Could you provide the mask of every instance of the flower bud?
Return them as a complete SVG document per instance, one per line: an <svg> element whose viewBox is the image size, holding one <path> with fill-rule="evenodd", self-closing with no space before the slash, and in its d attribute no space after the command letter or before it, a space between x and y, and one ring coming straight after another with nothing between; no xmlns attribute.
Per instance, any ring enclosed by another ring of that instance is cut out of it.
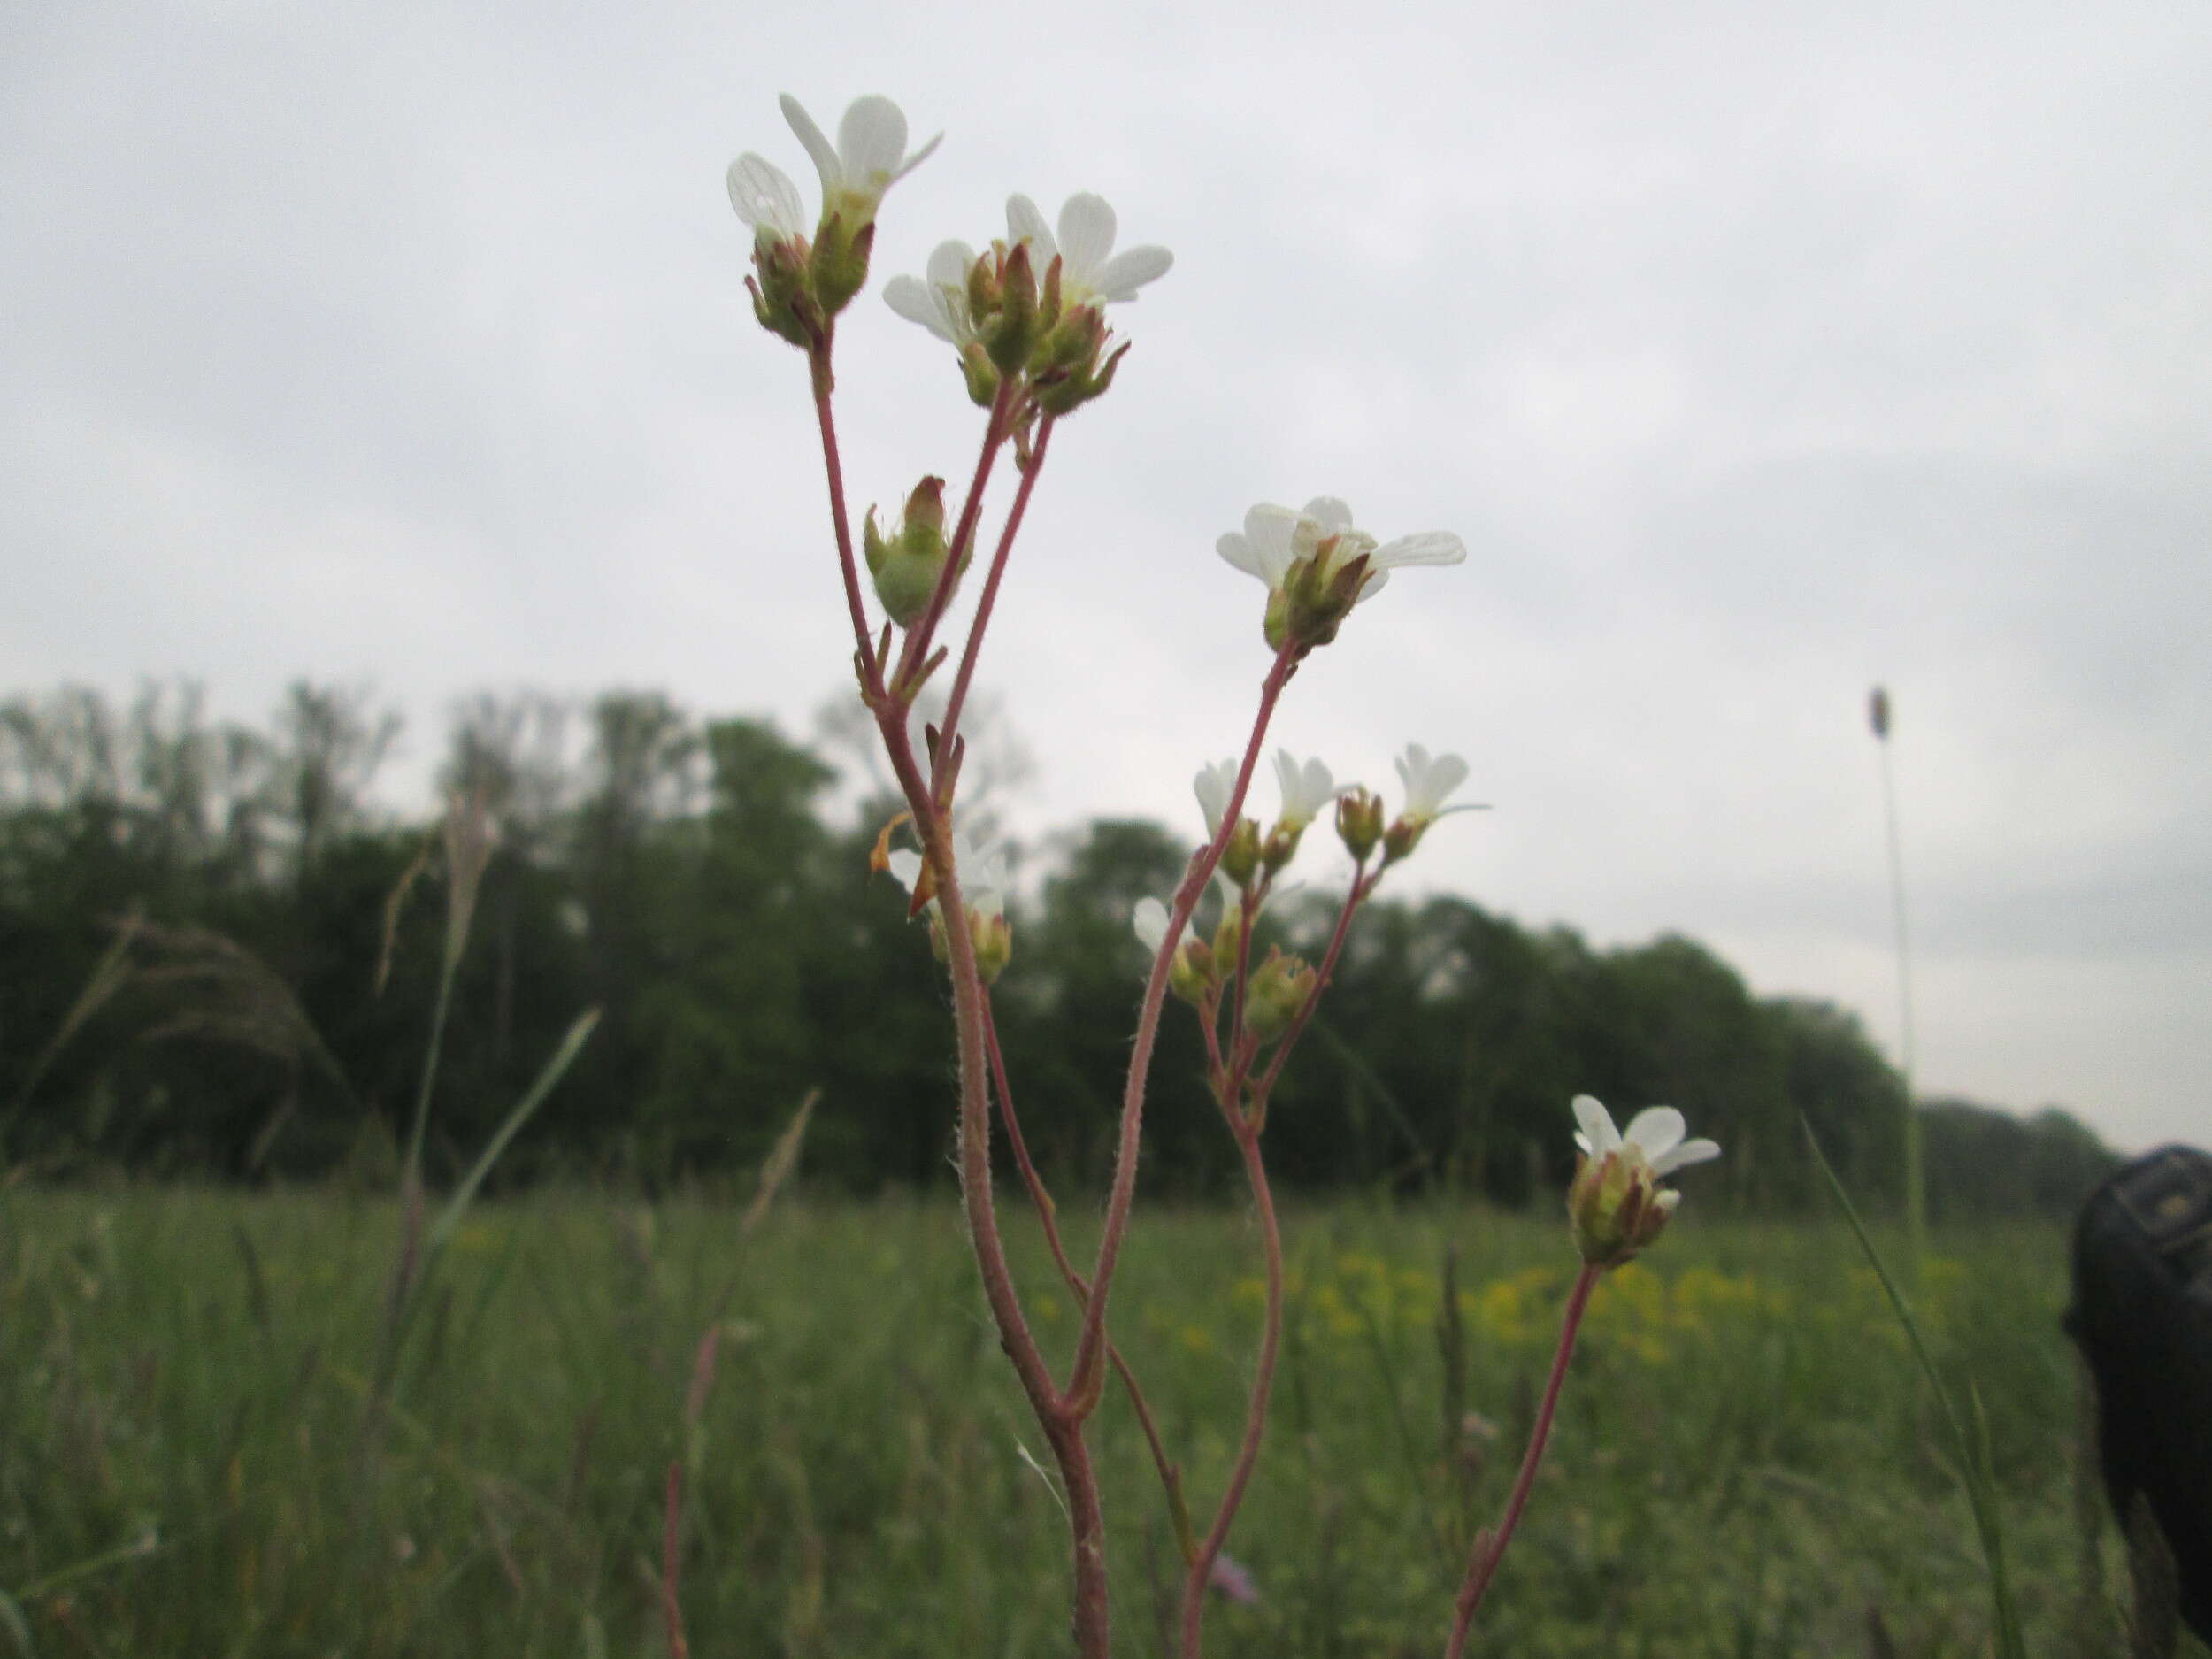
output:
<svg viewBox="0 0 2212 1659"><path fill-rule="evenodd" d="M1601 1267L1616 1267L1626 1263L1658 1239L1679 1200L1679 1193L1663 1187L1642 1148L1626 1142L1598 1157L1580 1154L1567 1199L1571 1236L1584 1261Z"/></svg>
<svg viewBox="0 0 2212 1659"><path fill-rule="evenodd" d="M1249 1030L1264 1042L1281 1036L1310 997L1317 980L1316 971L1302 960L1271 947L1268 957L1250 978L1246 995L1246 1019Z"/></svg>
<svg viewBox="0 0 2212 1659"><path fill-rule="evenodd" d="M1270 874L1277 873L1294 859L1302 838L1303 826L1279 821L1270 832L1261 849L1261 863Z"/></svg>
<svg viewBox="0 0 2212 1659"><path fill-rule="evenodd" d="M1171 993L1196 1006L1217 982L1213 952L1203 940L1193 938L1184 941L1171 961L1169 984Z"/></svg>
<svg viewBox="0 0 2212 1659"><path fill-rule="evenodd" d="M961 362L968 394L976 406L988 408L995 402L1000 382L999 373L980 342L972 341L962 350Z"/></svg>
<svg viewBox="0 0 2212 1659"><path fill-rule="evenodd" d="M812 290L825 316L835 317L865 286L876 227L872 218L855 230L849 230L849 216L841 210L827 214L820 222L810 262Z"/></svg>
<svg viewBox="0 0 2212 1659"><path fill-rule="evenodd" d="M994 983L1010 958L1012 944L1010 924L1001 909L971 906L968 914L978 975L986 986Z"/></svg>
<svg viewBox="0 0 2212 1659"><path fill-rule="evenodd" d="M1356 863L1363 863L1385 833L1381 800L1363 787L1355 787L1338 799L1336 826L1340 841Z"/></svg>
<svg viewBox="0 0 2212 1659"><path fill-rule="evenodd" d="M887 535L879 529L872 507L864 523L864 554L879 600L894 622L905 628L924 615L939 583L949 553L943 535L943 479L926 476L907 499L903 518Z"/></svg>
<svg viewBox="0 0 2212 1659"><path fill-rule="evenodd" d="M746 277L745 285L752 297L756 317L763 327L803 349L809 347L823 319L810 288L806 243L802 240L784 240L762 236L756 241L754 257L757 275Z"/></svg>
<svg viewBox="0 0 2212 1659"><path fill-rule="evenodd" d="M977 321L992 362L1002 373L1018 373L1030 357L1039 337L1037 287L1026 242L1018 242L1006 256L997 278L998 304L994 312L977 314Z"/></svg>
<svg viewBox="0 0 2212 1659"><path fill-rule="evenodd" d="M1258 826L1255 820L1248 818L1240 820L1227 840L1219 864L1220 871L1230 882L1239 888L1248 888L1257 872L1261 858L1261 847Z"/></svg>

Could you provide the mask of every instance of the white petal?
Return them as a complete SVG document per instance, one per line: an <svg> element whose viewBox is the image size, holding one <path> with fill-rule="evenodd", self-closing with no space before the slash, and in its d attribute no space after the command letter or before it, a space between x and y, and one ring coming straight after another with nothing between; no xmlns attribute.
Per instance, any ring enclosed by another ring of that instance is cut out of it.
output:
<svg viewBox="0 0 2212 1659"><path fill-rule="evenodd" d="M892 176L888 182L894 183L910 174L933 154L941 142L943 134L941 131L910 155Z"/></svg>
<svg viewBox="0 0 2212 1659"><path fill-rule="evenodd" d="M1092 273L1105 263L1110 254L1118 229L1117 215L1102 197L1086 192L1071 196L1064 204L1058 220L1059 242L1065 279L1087 286Z"/></svg>
<svg viewBox="0 0 2212 1659"><path fill-rule="evenodd" d="M1234 759L1225 759L1202 768L1194 780L1194 790L1204 817L1210 835L1218 833L1233 792L1239 769Z"/></svg>
<svg viewBox="0 0 2212 1659"><path fill-rule="evenodd" d="M1165 939L1170 916L1166 906L1158 899L1147 896L1137 902L1132 918L1133 930L1147 949L1156 954Z"/></svg>
<svg viewBox="0 0 2212 1659"><path fill-rule="evenodd" d="M940 243L931 255L926 268L926 278L931 285L964 289L978 257L969 245L958 240L948 240Z"/></svg>
<svg viewBox="0 0 2212 1659"><path fill-rule="evenodd" d="M1172 256L1165 247L1144 244L1116 254L1090 273L1090 285L1105 300L1121 303L1136 299L1136 289L1164 275L1172 265Z"/></svg>
<svg viewBox="0 0 2212 1659"><path fill-rule="evenodd" d="M1379 568L1448 565L1463 562L1467 555L1464 544L1456 534L1433 531L1396 539L1376 550L1371 562Z"/></svg>
<svg viewBox="0 0 2212 1659"><path fill-rule="evenodd" d="M1578 1132L1574 1137L1575 1145L1586 1156L1591 1153L1591 1141L1586 1134Z"/></svg>
<svg viewBox="0 0 2212 1659"><path fill-rule="evenodd" d="M1468 764L1455 753L1436 757L1428 765L1421 787L1417 792L1419 810L1429 815L1434 815L1451 794L1464 782L1469 773ZM1409 809L1416 804L1409 799Z"/></svg>
<svg viewBox="0 0 2212 1659"><path fill-rule="evenodd" d="M883 296L887 303L901 317L923 326L949 343L959 344L943 315L943 309L938 291L910 274L892 278L884 287Z"/></svg>
<svg viewBox="0 0 2212 1659"><path fill-rule="evenodd" d="M1243 535L1232 532L1222 534L1217 541L1217 549L1221 557L1235 568L1265 582L1271 580L1264 563L1248 540Z"/></svg>
<svg viewBox="0 0 2212 1659"><path fill-rule="evenodd" d="M1010 243L1027 239L1033 245L1032 263L1041 280L1044 266L1059 252L1051 231L1034 203L1025 196L1018 193L1009 196L1007 206Z"/></svg>
<svg viewBox="0 0 2212 1659"><path fill-rule="evenodd" d="M739 217L749 227L775 232L787 236L800 234L803 229L803 208L796 188L782 171L758 155L748 152L730 164L726 181L731 202Z"/></svg>
<svg viewBox="0 0 2212 1659"><path fill-rule="evenodd" d="M1662 1156L1652 1159L1655 1175L1664 1177L1676 1170L1719 1157L1723 1149L1710 1139L1699 1138L1684 1141Z"/></svg>
<svg viewBox="0 0 2212 1659"><path fill-rule="evenodd" d="M822 184L826 212L832 194L842 187L844 180L842 164L835 150L795 97L785 93L779 101L788 123L815 164Z"/></svg>
<svg viewBox="0 0 2212 1659"><path fill-rule="evenodd" d="M1669 1106L1654 1106L1640 1111L1631 1121L1624 1133L1624 1140L1640 1148L1649 1160L1655 1162L1681 1142L1686 1130L1685 1119L1679 1110Z"/></svg>
<svg viewBox="0 0 2212 1659"><path fill-rule="evenodd" d="M1620 1146L1621 1139L1609 1115L1601 1103L1594 1097L1586 1094L1574 1097L1572 1108L1585 1138L1586 1148L1594 1159L1601 1157Z"/></svg>
<svg viewBox="0 0 2212 1659"><path fill-rule="evenodd" d="M1348 503L1340 498L1317 497L1310 501L1304 508L1302 516L1316 520L1329 533L1340 533L1354 526L1354 518Z"/></svg>
<svg viewBox="0 0 2212 1659"><path fill-rule="evenodd" d="M923 864L921 855L912 849L899 849L889 852L887 866L891 873L911 893L920 874Z"/></svg>
<svg viewBox="0 0 2212 1659"><path fill-rule="evenodd" d="M907 120L897 104L886 97L872 95L856 99L846 111L840 126L838 150L844 166L846 184L850 188L878 192L888 187L899 172L906 150Z"/></svg>
<svg viewBox="0 0 2212 1659"><path fill-rule="evenodd" d="M1272 589L1281 586L1297 556L1294 543L1302 519L1289 509L1265 503L1256 504L1245 516L1244 538L1250 544L1258 561L1261 573Z"/></svg>
<svg viewBox="0 0 2212 1659"><path fill-rule="evenodd" d="M1662 1189L1655 1195L1654 1202L1662 1213L1671 1217L1680 1202L1681 1193L1673 1189Z"/></svg>

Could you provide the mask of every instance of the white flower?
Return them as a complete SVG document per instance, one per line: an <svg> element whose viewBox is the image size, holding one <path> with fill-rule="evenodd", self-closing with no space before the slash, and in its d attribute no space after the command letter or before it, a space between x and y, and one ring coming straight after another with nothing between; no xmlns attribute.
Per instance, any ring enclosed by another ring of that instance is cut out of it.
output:
<svg viewBox="0 0 2212 1659"><path fill-rule="evenodd" d="M885 287L884 298L895 311L962 350L979 337L969 309L967 283L978 256L966 243L950 239L940 244L929 258L926 279L905 275L893 278Z"/></svg>
<svg viewBox="0 0 2212 1659"><path fill-rule="evenodd" d="M822 185L824 218L841 212L847 214L846 234L854 234L873 219L882 196L893 184L920 165L941 142L941 133L910 156L906 151L907 120L897 104L880 96L858 97L843 113L834 149L799 102L787 93L780 100L786 119L815 164Z"/></svg>
<svg viewBox="0 0 2212 1659"><path fill-rule="evenodd" d="M1202 767L1194 780L1194 790L1204 817L1210 837L1217 834L1233 795L1240 768L1233 757Z"/></svg>
<svg viewBox="0 0 2212 1659"><path fill-rule="evenodd" d="M727 187L732 204L741 219L755 231L757 242L784 243L806 234L803 204L795 183L779 168L757 154L747 152L731 164L727 173Z"/></svg>
<svg viewBox="0 0 2212 1659"><path fill-rule="evenodd" d="M1620 1266L1656 1240L1678 1205L1680 1194L1658 1184L1670 1172L1720 1156L1719 1146L1709 1140L1685 1141L1682 1113L1671 1107L1649 1107L1632 1119L1624 1136L1617 1131L1608 1110L1592 1096L1579 1095L1571 1103L1581 1129L1576 1141L1584 1153L1566 1196L1571 1233L1585 1263L1600 1269Z"/></svg>
<svg viewBox="0 0 2212 1659"><path fill-rule="evenodd" d="M1156 898L1148 896L1139 901L1134 908L1132 918L1133 932L1148 950L1156 955L1165 940L1171 915L1166 905Z"/></svg>
<svg viewBox="0 0 2212 1659"><path fill-rule="evenodd" d="M1008 849L1003 842L987 848L956 826L953 833L954 864L968 910L990 918L1002 914L1008 879ZM903 847L888 854L888 870L912 894L926 865L921 852ZM933 913L940 909L937 898L932 896L926 907Z"/></svg>
<svg viewBox="0 0 2212 1659"><path fill-rule="evenodd" d="M1102 303L1134 301L1139 288L1163 276L1171 267L1173 255L1164 247L1146 245L1112 253L1118 227L1114 211L1101 196L1087 192L1071 196L1060 211L1057 241L1033 202L1023 194L1010 196L1007 206L1010 243L1027 240L1033 244L1032 262L1040 281L1055 256L1062 260L1061 289L1064 305L1071 308L1094 300Z"/></svg>
<svg viewBox="0 0 2212 1659"><path fill-rule="evenodd" d="M1586 1094L1575 1097L1571 1106L1582 1130L1576 1137L1577 1146L1594 1162L1601 1161L1608 1154L1620 1149L1645 1161L1654 1177L1663 1178L1679 1169L1720 1156L1722 1148L1710 1139L1684 1140L1686 1123L1681 1112L1669 1105L1647 1108L1632 1118L1624 1134L1617 1131L1607 1109L1594 1098ZM1662 1194L1662 1207L1672 1209L1668 1200L1679 1195Z"/></svg>
<svg viewBox="0 0 2212 1659"><path fill-rule="evenodd" d="M1463 784L1468 774L1468 765L1460 757L1449 753L1432 757L1424 746L1413 742L1394 764L1407 793L1402 816L1410 820L1426 822L1442 815L1444 801Z"/></svg>
<svg viewBox="0 0 2212 1659"><path fill-rule="evenodd" d="M1316 497L1297 511L1274 503L1260 503L1247 513L1243 533L1227 532L1217 540L1217 552L1232 566L1263 580L1272 594L1284 592L1294 566L1315 561L1313 589L1325 590L1335 573L1363 555L1367 556L1366 575L1354 603L1362 602L1381 589L1391 569L1410 566L1454 565L1466 558L1465 548L1458 535L1442 532L1421 533L1379 545L1375 537L1354 527L1349 506L1339 498Z"/></svg>
<svg viewBox="0 0 2212 1659"><path fill-rule="evenodd" d="M1280 826L1294 833L1306 827L1321 810L1330 806L1348 786L1337 787L1327 766L1317 757L1302 764L1286 749L1279 749L1274 760L1281 801Z"/></svg>

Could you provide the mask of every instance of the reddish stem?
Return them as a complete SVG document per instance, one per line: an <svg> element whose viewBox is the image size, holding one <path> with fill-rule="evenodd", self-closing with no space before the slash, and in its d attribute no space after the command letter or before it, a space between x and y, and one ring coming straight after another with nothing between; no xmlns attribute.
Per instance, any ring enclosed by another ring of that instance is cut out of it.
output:
<svg viewBox="0 0 2212 1659"><path fill-rule="evenodd" d="M853 628L863 682L872 695L881 692L880 664L870 635L846 506L841 466L832 409L831 335L826 331L810 355L813 392L842 580Z"/></svg>
<svg viewBox="0 0 2212 1659"><path fill-rule="evenodd" d="M959 720L1011 549L1044 459L1056 419L1048 415L1039 426L1036 441L998 541L979 598L943 717L932 782L941 784L953 752ZM948 561L948 570L957 572L957 552Z"/></svg>
<svg viewBox="0 0 2212 1659"><path fill-rule="evenodd" d="M1099 1365L1108 1300L1133 1202L1145 1093L1171 963L1184 928L1234 830L1273 710L1297 663L1294 646L1279 649L1263 684L1258 710L1236 782L1214 838L1193 861L1174 897L1167 929L1155 959L1141 1002L1125 1089L1115 1169L1091 1284L1093 1290L1068 1388L1071 1401L1096 1396L1087 1382Z"/></svg>
<svg viewBox="0 0 2212 1659"><path fill-rule="evenodd" d="M1466 1577L1455 1599L1455 1617L1444 1659L1458 1659L1463 1654L1475 1614L1510 1541L1526 1503L1548 1439L1558 1399L1586 1304L1601 1270L1593 1263L1584 1263L1567 1300L1558 1346L1524 1460L1494 1539L1479 1536L1471 1555Z"/></svg>
<svg viewBox="0 0 2212 1659"><path fill-rule="evenodd" d="M909 631L892 683L902 686L926 660L938 626L949 602L976 527L988 477L1010 428L1017 381L1010 376L1003 379L988 412L982 445L948 553L928 606L916 626Z"/></svg>
<svg viewBox="0 0 2212 1659"><path fill-rule="evenodd" d="M1066 1255L1056 1223L1056 1208L1028 1153L1015 1108L988 995L985 1002L986 1033L1000 1109L1000 1116L1018 1167L1041 1223L1049 1251L1079 1310L1088 1302L1088 1287ZM1179 1471L1169 1456L1149 1404L1131 1367L1110 1337L1107 1348L1109 1359L1123 1386L1147 1441L1178 1527L1179 1544L1189 1553L1188 1518L1182 1494Z"/></svg>
<svg viewBox="0 0 2212 1659"><path fill-rule="evenodd" d="M679 1529L681 1481L680 1464L672 1459L668 1467L665 1482L662 1601L664 1638L670 1659L688 1659L688 1648L679 1600Z"/></svg>
<svg viewBox="0 0 2212 1659"><path fill-rule="evenodd" d="M1329 984L1348 933L1348 927L1357 908L1372 891L1383 873L1379 868L1372 877L1363 877L1363 864L1355 864L1354 878L1310 993L1293 1018L1252 1095L1257 1110L1262 1112L1291 1052L1302 1036Z"/></svg>
<svg viewBox="0 0 2212 1659"><path fill-rule="evenodd" d="M1266 1264L1266 1305L1262 1340L1240 1453L1212 1525L1187 1571L1182 1601L1180 1652L1184 1659L1197 1659L1201 1647L1205 1598L1214 1564L1219 1556L1256 1463L1264 1430L1279 1344L1283 1301L1282 1256L1279 1225L1261 1153L1259 1134L1225 1102L1224 1108L1238 1141L1262 1225Z"/></svg>

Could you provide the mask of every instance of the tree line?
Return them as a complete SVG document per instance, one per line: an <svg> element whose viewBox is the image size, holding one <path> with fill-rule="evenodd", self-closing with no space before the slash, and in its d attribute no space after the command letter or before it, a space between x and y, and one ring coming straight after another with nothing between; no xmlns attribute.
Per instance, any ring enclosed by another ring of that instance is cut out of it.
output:
<svg viewBox="0 0 2212 1659"><path fill-rule="evenodd" d="M582 1010L603 1012L589 1045L500 1167L500 1179L625 1179L653 1187L757 1167L804 1094L821 1090L803 1161L811 1180L859 1192L949 1180L953 1055L941 979L895 882L869 873L869 854L892 810L849 725L829 719L811 746L756 718L695 718L657 692L611 691L579 703L528 693L473 697L454 711L440 786L482 804L499 831L455 985L432 1119L432 1168L450 1172L494 1131ZM396 821L370 794L402 728L363 690L299 683L261 729L212 719L194 687L150 685L126 705L76 687L0 703L0 1159L52 1179L112 1170L225 1179L318 1179L383 1168L411 1110L435 998L447 912L437 816ZM1733 969L1689 938L1598 949L1566 926L1531 929L1459 897L1381 899L1363 910L1320 1017L1279 1089L1268 1132L1271 1171L1288 1187L1455 1191L1515 1205L1553 1192L1571 1163L1566 1102L1585 1091L1621 1110L1671 1101L1727 1150L1699 1179L1701 1201L1786 1210L1816 1195L1800 1123L1810 1124L1850 1186L1878 1205L1901 1185L1904 1086L1851 1013L1823 1002L1753 996ZM1027 850L1031 871L1010 903L1016 954L997 990L997 1023L1033 1155L1063 1191L1104 1180L1143 956L1128 926L1134 902L1171 889L1191 849L1157 823L1099 818ZM1936 1214L2065 1213L2115 1160L2090 1130L2056 1108L2026 1118L1955 1100L1921 1104ZM1148 1110L1146 1189L1192 1199L1235 1191L1236 1156L1202 1088L1202 1056L1188 1010L1170 1006ZM1332 900L1323 892L1287 902L1266 925L1317 956ZM973 764L1018 773L1019 749L1003 738Z"/></svg>

